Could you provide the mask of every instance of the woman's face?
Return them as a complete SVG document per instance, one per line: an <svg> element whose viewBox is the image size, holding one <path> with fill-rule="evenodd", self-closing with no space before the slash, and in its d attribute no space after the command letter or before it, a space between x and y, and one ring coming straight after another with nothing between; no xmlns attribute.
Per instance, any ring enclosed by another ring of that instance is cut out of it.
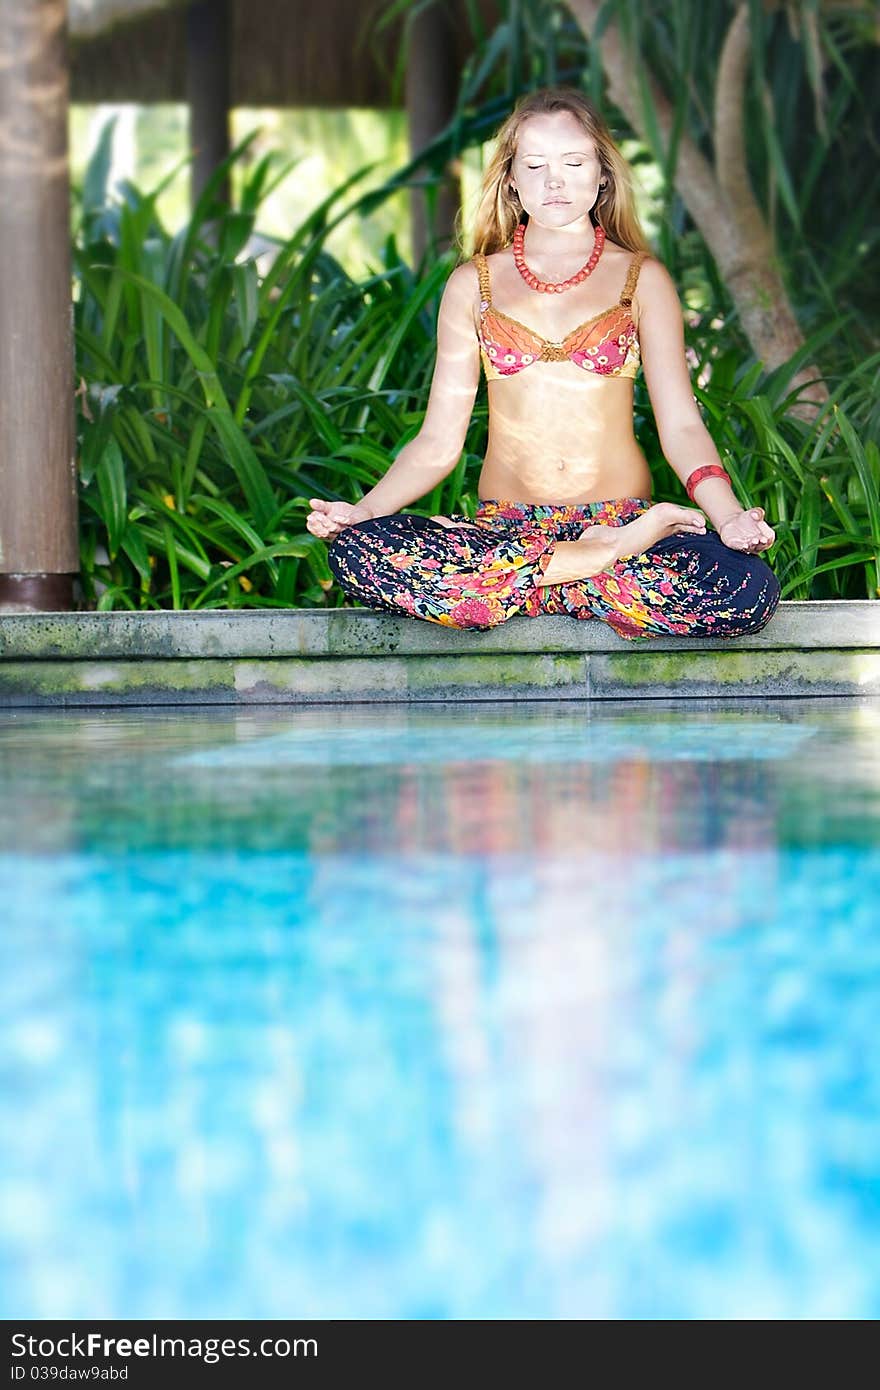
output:
<svg viewBox="0 0 880 1390"><path fill-rule="evenodd" d="M597 198L602 170L593 141L574 114L566 111L531 115L520 125L516 150L510 171L509 184L517 189L522 206L532 221L548 227L561 227L588 218Z"/></svg>

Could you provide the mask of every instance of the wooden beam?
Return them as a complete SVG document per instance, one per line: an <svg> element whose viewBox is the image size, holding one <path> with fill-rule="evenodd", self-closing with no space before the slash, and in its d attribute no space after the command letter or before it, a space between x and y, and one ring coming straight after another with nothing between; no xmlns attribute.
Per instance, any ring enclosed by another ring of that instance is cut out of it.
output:
<svg viewBox="0 0 880 1390"><path fill-rule="evenodd" d="M191 201L193 206L216 168L230 153L229 117L230 101L230 17L228 0L196 0L188 6L186 14L186 81L189 118L190 144L196 156L191 169ZM228 203L230 192L228 177L217 191L218 198Z"/></svg>
<svg viewBox="0 0 880 1390"><path fill-rule="evenodd" d="M460 66L456 51L456 17L451 7L440 0L435 0L412 14L408 35L406 79L406 100L409 124L410 153L413 158L442 131L454 115ZM432 220L426 194L416 189L411 196L411 217L413 248L413 261L416 266L433 241L438 251L446 250L454 237L454 220L460 204L459 180L450 171L436 190L436 207Z"/></svg>
<svg viewBox="0 0 880 1390"><path fill-rule="evenodd" d="M73 381L74 367L72 327L68 137L68 86L65 0L0 0L0 359L0 612L69 609L73 606L73 581L79 570Z"/></svg>

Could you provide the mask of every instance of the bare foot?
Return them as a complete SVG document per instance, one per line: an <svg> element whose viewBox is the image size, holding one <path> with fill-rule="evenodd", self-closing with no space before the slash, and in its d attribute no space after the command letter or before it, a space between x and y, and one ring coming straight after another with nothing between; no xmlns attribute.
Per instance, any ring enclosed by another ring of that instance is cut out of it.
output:
<svg viewBox="0 0 880 1390"><path fill-rule="evenodd" d="M575 542L557 542L545 570L535 576L535 584L540 587L548 585L570 583L599 573L612 567L618 556L617 528L601 525L594 525Z"/></svg>
<svg viewBox="0 0 880 1390"><path fill-rule="evenodd" d="M560 542L555 547L550 561L542 575L535 579L536 585L568 583L589 577L611 568L619 560L645 551L662 538L678 533L705 534L706 527L703 513L698 510L669 503L657 503L625 526L611 526L600 524L588 527L575 542Z"/></svg>

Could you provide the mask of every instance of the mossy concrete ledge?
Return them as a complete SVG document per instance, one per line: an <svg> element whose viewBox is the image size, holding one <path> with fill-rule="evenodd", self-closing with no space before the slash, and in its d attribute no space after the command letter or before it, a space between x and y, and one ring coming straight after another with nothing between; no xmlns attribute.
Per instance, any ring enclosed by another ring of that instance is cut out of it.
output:
<svg viewBox="0 0 880 1390"><path fill-rule="evenodd" d="M579 622L567 617L515 618L490 631L465 631L364 609L0 614L0 706L373 701L542 698L642 698L726 695L880 695L880 602L784 602L762 632L732 639L648 638L627 642L600 621Z"/></svg>

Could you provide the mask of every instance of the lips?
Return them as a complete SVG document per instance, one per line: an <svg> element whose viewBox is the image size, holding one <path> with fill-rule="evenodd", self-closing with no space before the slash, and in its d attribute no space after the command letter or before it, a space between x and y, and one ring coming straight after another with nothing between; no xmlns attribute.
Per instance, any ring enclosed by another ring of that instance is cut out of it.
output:
<svg viewBox="0 0 880 1390"><path fill-rule="evenodd" d="M554 199L544 201L544 206L563 205L570 205L570 200Z"/></svg>

